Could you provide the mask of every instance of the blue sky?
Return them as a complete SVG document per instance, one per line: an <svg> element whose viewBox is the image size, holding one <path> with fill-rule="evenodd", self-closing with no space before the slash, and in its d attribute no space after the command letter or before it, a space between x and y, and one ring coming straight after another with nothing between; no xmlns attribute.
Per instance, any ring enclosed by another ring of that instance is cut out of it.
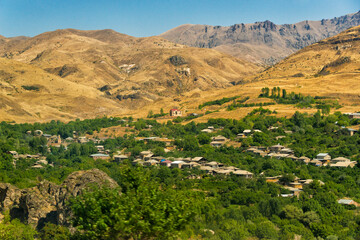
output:
<svg viewBox="0 0 360 240"><path fill-rule="evenodd" d="M228 26L237 23L250 23L258 21L270 20L278 24L298 22L304 20L320 20L324 18L332 18L360 11L360 0L215 0L129 0L125 1L121 0L114 1L106 0L97 1L93 0L0 0L0 35L10 37L22 35L33 36L43 32L66 28L73 28L85 30L106 29L113 29L119 32L138 37L157 35L179 25L189 23Z"/></svg>

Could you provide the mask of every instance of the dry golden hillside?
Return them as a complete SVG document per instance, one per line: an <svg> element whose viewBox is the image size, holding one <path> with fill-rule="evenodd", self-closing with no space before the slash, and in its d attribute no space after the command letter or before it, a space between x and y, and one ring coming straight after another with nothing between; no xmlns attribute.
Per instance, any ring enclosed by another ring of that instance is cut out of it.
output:
<svg viewBox="0 0 360 240"><path fill-rule="evenodd" d="M102 89L115 98L121 99L126 98L156 98L180 93L196 88L203 90L230 86L231 82L239 82L246 76L261 69L257 66L215 51L187 47L167 41L158 37L142 38L136 38L115 32L111 30L91 31L83 31L71 29L67 29L41 34L36 37L13 41L9 41L0 48L0 53L5 57L40 67L50 73L77 83ZM173 56L179 56L180 61L174 62L168 60Z"/></svg>
<svg viewBox="0 0 360 240"><path fill-rule="evenodd" d="M285 77L290 78L299 77L297 78L305 77L309 78L325 76L330 74L355 73L360 73L360 26L351 28L331 38L326 39L307 47L288 57L279 63L260 74L257 79L264 79Z"/></svg>
<svg viewBox="0 0 360 240"><path fill-rule="evenodd" d="M228 118L242 118L256 107L245 108L241 108L231 111L226 111L226 104L220 107L216 106L208 107L200 111L197 107L201 103L218 99L235 96L250 97L247 103L268 101L271 99L259 99L258 97L263 87L278 87L285 89L289 92L302 93L303 95L320 96L324 96L339 102L343 107L339 109L332 109L332 111L352 112L360 110L360 26L345 31L338 35L307 47L292 55L270 68L257 75L247 78L248 82L244 84L231 87L210 92L199 92L196 94L190 92L184 96L179 104L184 111L191 112L204 113L208 110L219 110L195 120L198 121L204 121L209 118L223 117ZM296 111L312 113L318 110L315 108L305 109L297 108L293 105L281 105L277 104L265 107L271 110L276 110L279 116L290 116ZM165 106L164 105L152 108L153 111Z"/></svg>
<svg viewBox="0 0 360 240"><path fill-rule="evenodd" d="M247 62L213 50L192 48L170 42L159 37L141 38L136 38L115 32L111 30L91 31L85 31L66 29L41 34L32 38L22 37L0 39L0 53L2 57L0 64L1 73L0 78L2 100L0 120L31 121L45 121L53 119L69 120L75 118L90 118L105 114L120 115L125 113L142 112L149 106L155 105L159 102L164 102L168 106L177 106L182 96L190 91L213 91L214 89L225 88L260 70L259 66ZM35 90L26 90L22 86L35 86Z"/></svg>
<svg viewBox="0 0 360 240"><path fill-rule="evenodd" d="M91 87L77 84L49 73L37 67L12 60L4 59L0 59L0 121L7 121L28 122L51 120L49 119L57 119L65 121L78 118L91 118L95 116L107 115L115 112L122 113L121 106L110 99L104 98L102 93Z"/></svg>

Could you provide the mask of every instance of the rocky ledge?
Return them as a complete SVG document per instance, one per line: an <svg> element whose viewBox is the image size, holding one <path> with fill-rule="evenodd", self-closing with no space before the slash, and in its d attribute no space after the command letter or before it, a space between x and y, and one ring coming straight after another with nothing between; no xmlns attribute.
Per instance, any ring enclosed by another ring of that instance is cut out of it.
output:
<svg viewBox="0 0 360 240"><path fill-rule="evenodd" d="M20 220L37 228L40 229L48 222L61 225L70 226L69 218L71 214L65 203L72 197L75 197L81 194L84 190L94 186L95 187L108 186L106 187L114 188L119 187L117 183L105 173L96 168L91 170L75 172L69 175L61 185L57 185L46 180L41 182L36 187L25 189L20 189L8 183L0 183L0 222L3 217L2 213L9 211L11 217L20 219Z"/></svg>

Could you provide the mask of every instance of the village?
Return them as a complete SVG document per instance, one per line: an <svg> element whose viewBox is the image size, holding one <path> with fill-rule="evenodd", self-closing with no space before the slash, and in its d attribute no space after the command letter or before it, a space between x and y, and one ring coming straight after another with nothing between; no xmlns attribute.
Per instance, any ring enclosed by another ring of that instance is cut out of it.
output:
<svg viewBox="0 0 360 240"><path fill-rule="evenodd" d="M67 146L73 143L86 144L84 143L93 142L98 152L88 156L95 160L113 161L119 163L130 161L134 166L138 165L146 167L155 167L162 166L170 168L183 169L198 169L209 175L218 175L227 176L232 175L247 178L253 178L254 174L246 170L238 168L234 166L227 166L219 162L214 161L210 161L201 156L193 157L164 157L156 155L151 150L142 151L136 156L131 156L131 152L118 151L112 152L100 144L110 137L94 138L84 136L80 136L74 131L73 136L63 139L58 135L52 135L44 133L40 130L36 130L32 132L28 130L27 134L37 137L43 137L47 140L46 148L49 153L51 150L51 146L56 148L63 147L67 150ZM269 147L259 146L250 146L244 151L264 158L285 159L290 159L319 167L323 167L352 168L358 163L344 157L333 158L327 153L318 153L315 159L311 159L306 156L296 157L292 149L282 145L278 144ZM313 179L301 179L297 177L291 182L285 182L281 181L282 175L271 177L265 177L267 182L279 184L290 193L279 195L285 197L298 197L304 186L311 184ZM35 159L36 161L32 167L41 169L47 166L53 167L53 164L48 162L45 156L41 154L19 154L15 151L9 151L14 160L14 167L19 159ZM201 129L201 133L212 135L209 145L215 148L231 145L231 140L221 135L212 136L223 129L211 126ZM152 136L154 137L135 137L135 141L142 141L146 143L149 141L161 142L165 144L164 153L172 152L175 148L174 143L174 139ZM238 134L235 140L239 140L252 137L254 133L261 133L262 131L258 129L245 129L243 132ZM170 109L170 116L177 117L182 115L180 109ZM358 131L357 130L346 128L351 136ZM271 126L267 129L274 132L278 127ZM276 141L286 137L281 135L276 137ZM283 131L287 135L291 135L293 131ZM192 175L191 178L201 178L201 176ZM325 183L318 181L322 185ZM348 115L352 117L358 116ZM262 177L263 172L259 177ZM153 127L149 125L148 128Z"/></svg>

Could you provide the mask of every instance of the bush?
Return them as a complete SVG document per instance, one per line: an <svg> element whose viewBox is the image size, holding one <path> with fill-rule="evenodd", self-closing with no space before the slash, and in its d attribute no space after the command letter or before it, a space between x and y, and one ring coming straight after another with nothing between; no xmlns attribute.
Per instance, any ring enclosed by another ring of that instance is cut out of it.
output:
<svg viewBox="0 0 360 240"><path fill-rule="evenodd" d="M27 85L22 85L22 88L26 90L33 91L39 91L40 88L36 86L32 85L33 86Z"/></svg>

